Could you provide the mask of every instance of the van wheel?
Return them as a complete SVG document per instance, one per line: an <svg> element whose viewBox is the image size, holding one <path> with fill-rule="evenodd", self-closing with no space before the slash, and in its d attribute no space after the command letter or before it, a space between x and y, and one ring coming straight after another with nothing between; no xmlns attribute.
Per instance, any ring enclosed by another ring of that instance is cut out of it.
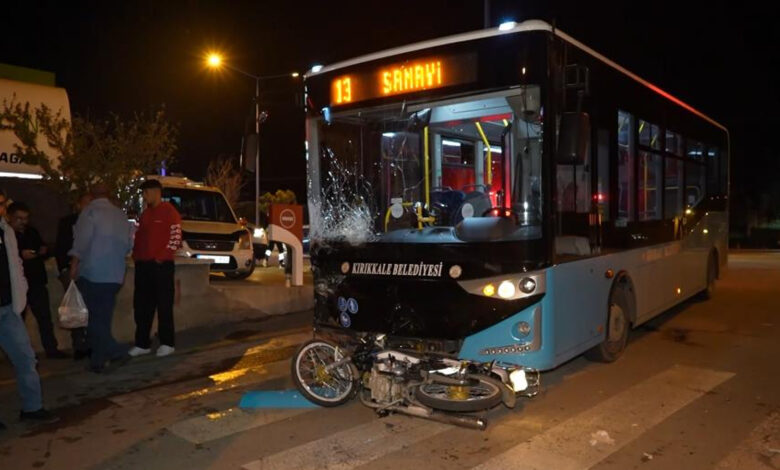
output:
<svg viewBox="0 0 780 470"><path fill-rule="evenodd" d="M714 293L715 287L715 283L717 275L717 260L716 256L714 252L712 252L708 259L706 275L706 285L705 289L700 292L698 296L699 300L707 300L711 299Z"/></svg>
<svg viewBox="0 0 780 470"><path fill-rule="evenodd" d="M251 276L255 269L255 264L254 259L252 265L248 271L244 272L225 272L225 278L233 280L240 280L245 279Z"/></svg>
<svg viewBox="0 0 780 470"><path fill-rule="evenodd" d="M622 288L616 288L611 292L608 310L606 330L606 336L603 342L589 350L585 354L586 358L592 361L609 363L617 360L622 354L626 347L629 333L629 329L630 323L628 314L629 310L628 301L625 292Z"/></svg>

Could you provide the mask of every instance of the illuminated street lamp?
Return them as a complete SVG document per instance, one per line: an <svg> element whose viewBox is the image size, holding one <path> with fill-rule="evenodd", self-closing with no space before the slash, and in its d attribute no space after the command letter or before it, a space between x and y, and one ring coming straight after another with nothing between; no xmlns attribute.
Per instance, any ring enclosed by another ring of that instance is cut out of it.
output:
<svg viewBox="0 0 780 470"><path fill-rule="evenodd" d="M212 69L218 69L223 67L251 78L255 80L256 85L255 90L255 132L258 137L255 151L255 225L257 228L260 224L259 209L260 183L259 136L259 129L262 118L259 105L260 91L260 81L264 80L285 77L299 78L299 72L261 76L249 73L225 62L220 54L215 52L211 52L206 55L206 65Z"/></svg>

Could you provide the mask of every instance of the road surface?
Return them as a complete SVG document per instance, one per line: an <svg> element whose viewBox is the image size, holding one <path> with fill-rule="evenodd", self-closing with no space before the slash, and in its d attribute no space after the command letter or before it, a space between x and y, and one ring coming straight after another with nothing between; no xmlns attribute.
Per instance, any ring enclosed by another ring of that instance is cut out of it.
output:
<svg viewBox="0 0 780 470"><path fill-rule="evenodd" d="M28 428L14 422L0 437L0 467L4 469L247 469L531 469L780 469L780 253L734 253L711 301L686 303L634 331L626 354L614 364L595 364L580 357L543 376L544 393L513 410L498 408L486 414L490 427L482 432L401 416L381 418L356 402L334 409L238 410L239 399L245 391L291 388L288 359L297 344L309 335L304 316L219 343L162 361L150 357L135 362L107 378L80 373L47 377L44 381L48 402L58 406L63 421L52 425ZM7 403L10 384L0 382L0 397Z"/></svg>

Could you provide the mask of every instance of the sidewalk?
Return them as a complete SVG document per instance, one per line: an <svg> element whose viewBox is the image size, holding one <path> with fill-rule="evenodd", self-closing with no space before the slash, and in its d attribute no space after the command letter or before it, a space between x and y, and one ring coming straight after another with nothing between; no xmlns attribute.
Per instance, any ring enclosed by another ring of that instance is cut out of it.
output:
<svg viewBox="0 0 780 470"><path fill-rule="evenodd" d="M58 412L63 418L63 425L88 416L92 409L96 412L108 405L107 400L133 392L167 385L178 384L187 389L209 386L223 382L226 373L232 380L236 366L244 370L271 362L283 361L291 357L298 344L311 336L312 311L307 311L207 327L195 328L177 334L176 354L163 358L156 358L153 354L131 360L127 365L110 374L93 374L85 370L85 361L41 359L39 365L45 406ZM0 434L0 441L38 429L18 423L19 400L16 389L13 371L9 363L0 360L0 419L10 428Z"/></svg>

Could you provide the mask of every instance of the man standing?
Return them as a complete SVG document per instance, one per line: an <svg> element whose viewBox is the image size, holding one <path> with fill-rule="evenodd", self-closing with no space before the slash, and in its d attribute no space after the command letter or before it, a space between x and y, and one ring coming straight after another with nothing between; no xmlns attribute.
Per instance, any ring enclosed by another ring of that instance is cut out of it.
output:
<svg viewBox="0 0 780 470"><path fill-rule="evenodd" d="M70 274L70 270L71 260L68 254L73 245L74 232L74 228L80 213L92 200L91 194L84 193L80 196L75 206L75 211L71 214L60 219L58 223L58 227L55 254L59 275L59 280L64 290L67 290L71 281ZM88 355L88 348L86 328L73 328L70 330L73 350L74 352L74 360L80 360Z"/></svg>
<svg viewBox="0 0 780 470"><path fill-rule="evenodd" d="M19 417L23 420L33 420L41 422L56 422L58 418L42 406L42 399L40 379L36 370L36 359L23 321L20 315L27 303L27 283L23 273L22 262L19 256L14 230L7 224L4 215L6 198L4 193L0 190L0 347L8 357L15 369L17 386L22 402L22 410Z"/></svg>
<svg viewBox="0 0 780 470"><path fill-rule="evenodd" d="M129 359L125 348L116 343L111 330L113 313L117 294L124 281L126 266L126 257L131 248L131 227L124 212L112 204L108 199L109 191L105 184L97 184L92 189L93 201L82 211L75 226L73 247L69 253L72 257L70 269L71 279L77 279L77 285L82 295L89 313L87 331L88 344L91 350L89 370L100 373L122 365Z"/></svg>
<svg viewBox="0 0 780 470"><path fill-rule="evenodd" d="M14 202L7 208L11 227L14 229L23 263L24 274L29 286L27 293L28 306L37 320L42 345L48 358L59 359L69 357L59 349L53 330L53 325L47 283L47 275L44 261L48 256L48 247L44 244L38 231L33 227L29 225L30 211L29 207L21 202Z"/></svg>
<svg viewBox="0 0 780 470"><path fill-rule="evenodd" d="M136 326L135 345L129 352L132 357L151 353L150 333L156 309L158 316L158 335L161 343L156 353L159 358L174 353L175 337L173 313L174 295L174 254L181 245L182 240L180 215L171 204L162 201L162 186L158 180L148 180L141 185L142 194L146 207L142 214L136 235L133 255L135 262L135 277L134 310Z"/></svg>

